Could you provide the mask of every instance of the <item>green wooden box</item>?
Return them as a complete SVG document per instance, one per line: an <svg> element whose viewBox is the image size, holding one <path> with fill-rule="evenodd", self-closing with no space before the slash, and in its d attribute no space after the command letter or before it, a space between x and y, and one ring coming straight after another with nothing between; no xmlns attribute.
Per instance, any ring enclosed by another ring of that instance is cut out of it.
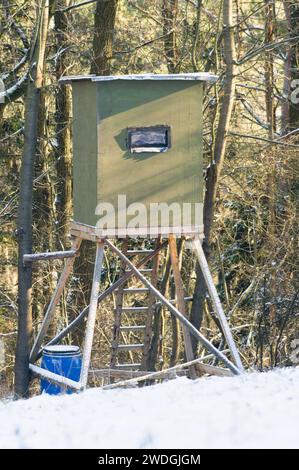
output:
<svg viewBox="0 0 299 470"><path fill-rule="evenodd" d="M202 233L203 172L202 165L202 102L204 81L214 82L217 77L204 73L194 74L154 75L64 77L59 81L72 84L73 94L73 187L74 221L85 226L100 227L99 221L106 220L107 235L147 235L157 233Z"/></svg>

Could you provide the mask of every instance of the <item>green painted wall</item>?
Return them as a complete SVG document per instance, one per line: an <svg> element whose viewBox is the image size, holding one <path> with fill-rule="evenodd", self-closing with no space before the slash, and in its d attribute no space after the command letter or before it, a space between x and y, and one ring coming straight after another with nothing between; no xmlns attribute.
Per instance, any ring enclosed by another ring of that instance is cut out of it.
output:
<svg viewBox="0 0 299 470"><path fill-rule="evenodd" d="M74 219L75 221L91 225L95 225L95 208L97 204L97 157L98 159L96 126L97 118L96 87L90 81L85 81L79 83L73 82L73 191Z"/></svg>
<svg viewBox="0 0 299 470"><path fill-rule="evenodd" d="M117 207L117 194L126 194L128 203L141 202L148 206L153 202L179 203L203 201L202 150L202 82L177 80L168 81L128 81L119 81L87 82L73 83L74 97L73 105L74 125L74 220L94 226L99 218L94 214L97 203L108 202ZM153 153L131 154L126 148L127 127L152 126L150 125L165 124L171 126L171 149L164 153Z"/></svg>

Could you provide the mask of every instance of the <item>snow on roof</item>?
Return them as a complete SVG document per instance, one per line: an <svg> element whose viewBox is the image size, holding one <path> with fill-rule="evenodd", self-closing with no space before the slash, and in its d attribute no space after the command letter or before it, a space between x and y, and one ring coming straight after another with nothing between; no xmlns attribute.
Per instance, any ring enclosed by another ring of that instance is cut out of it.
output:
<svg viewBox="0 0 299 470"><path fill-rule="evenodd" d="M189 80L202 81L214 83L218 78L218 76L204 72L198 72L194 73L167 74L142 74L120 75L101 76L91 75L66 76L59 79L59 82L66 84L69 84L75 81L89 80L93 82L102 81L127 80L184 80L188 81Z"/></svg>

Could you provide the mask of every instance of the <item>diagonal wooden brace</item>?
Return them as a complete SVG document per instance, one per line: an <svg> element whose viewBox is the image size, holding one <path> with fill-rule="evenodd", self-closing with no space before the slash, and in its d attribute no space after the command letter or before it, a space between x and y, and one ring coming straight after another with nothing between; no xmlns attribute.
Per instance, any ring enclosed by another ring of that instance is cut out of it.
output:
<svg viewBox="0 0 299 470"><path fill-rule="evenodd" d="M61 275L54 293L48 306L45 314L44 319L39 332L34 343L30 356L30 362L33 363L37 360L38 356L42 343L47 331L54 314L55 310L60 298L67 280L72 270L75 259L75 257L67 258L65 266ZM74 238L72 245L72 249L77 251L80 247L82 239L78 238Z"/></svg>
<svg viewBox="0 0 299 470"><path fill-rule="evenodd" d="M147 286L162 303L168 307L168 308L180 321L190 332L195 338L203 344L203 346L221 360L235 375L239 375L242 371L237 367L223 354L219 351L189 322L187 318L166 299L140 272L131 262L110 240L106 240L107 245L132 269L137 277Z"/></svg>

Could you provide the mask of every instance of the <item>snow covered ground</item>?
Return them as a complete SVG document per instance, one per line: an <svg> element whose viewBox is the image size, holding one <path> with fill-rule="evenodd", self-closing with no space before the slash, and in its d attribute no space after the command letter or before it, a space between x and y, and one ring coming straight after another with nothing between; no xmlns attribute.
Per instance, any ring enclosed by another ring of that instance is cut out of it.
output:
<svg viewBox="0 0 299 470"><path fill-rule="evenodd" d="M185 378L180 378L152 387L104 391L97 389L91 389L79 395L53 397L45 395L36 397L26 401L0 403L0 448L138 448L142 449L153 448L169 449L176 448L299 448L299 367L264 373L251 373L242 377L226 378L207 378L191 381Z"/></svg>

